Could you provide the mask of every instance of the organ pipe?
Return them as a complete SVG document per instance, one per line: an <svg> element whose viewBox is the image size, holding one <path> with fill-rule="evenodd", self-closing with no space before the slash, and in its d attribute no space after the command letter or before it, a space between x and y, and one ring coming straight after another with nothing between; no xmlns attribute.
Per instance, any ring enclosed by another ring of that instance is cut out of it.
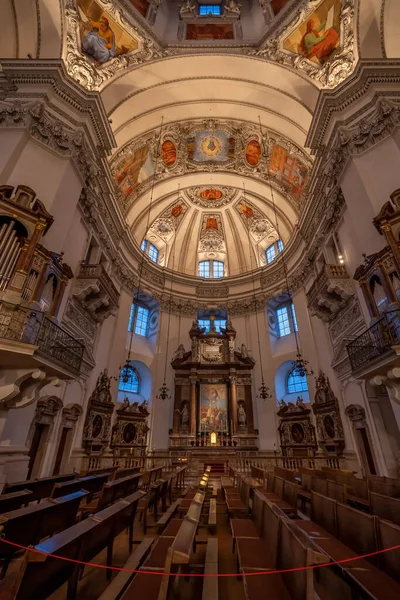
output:
<svg viewBox="0 0 400 600"><path fill-rule="evenodd" d="M15 238L10 251L8 263L4 265L3 270L3 274L0 273L0 290L4 290L7 286L17 262L21 248L18 238Z"/></svg>
<svg viewBox="0 0 400 600"><path fill-rule="evenodd" d="M16 238L16 232L11 230L9 235L5 244L2 250L0 250L0 273L4 272L5 266L8 263L13 245ZM13 226L13 222L11 225Z"/></svg>
<svg viewBox="0 0 400 600"><path fill-rule="evenodd" d="M10 236L14 226L14 222L12 221L11 220L7 227L5 223L0 231L0 261L1 259L2 253L5 246Z"/></svg>

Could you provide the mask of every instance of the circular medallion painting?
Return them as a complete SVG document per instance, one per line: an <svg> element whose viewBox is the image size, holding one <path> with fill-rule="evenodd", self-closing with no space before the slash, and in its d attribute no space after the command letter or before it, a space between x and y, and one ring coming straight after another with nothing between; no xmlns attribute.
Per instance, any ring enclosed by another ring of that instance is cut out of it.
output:
<svg viewBox="0 0 400 600"><path fill-rule="evenodd" d="M103 425L103 421L102 416L98 414L94 417L92 425L92 436L93 438L97 438L100 434L102 430Z"/></svg>
<svg viewBox="0 0 400 600"><path fill-rule="evenodd" d="M129 444L133 442L135 438L136 434L136 428L134 424L132 423L127 423L124 428L123 431L123 439L126 444Z"/></svg>
<svg viewBox="0 0 400 600"><path fill-rule="evenodd" d="M223 145L219 137L212 135L202 137L200 145L201 150L205 157L212 158L216 156L220 155L223 150Z"/></svg>
<svg viewBox="0 0 400 600"><path fill-rule="evenodd" d="M304 440L304 430L301 424L297 423L296 423L292 426L291 431L291 435L294 442L299 444L303 442Z"/></svg>
<svg viewBox="0 0 400 600"><path fill-rule="evenodd" d="M327 414L324 418L324 425L325 431L329 438L333 439L335 436L335 431L334 422L331 416Z"/></svg>
<svg viewBox="0 0 400 600"><path fill-rule="evenodd" d="M256 140L251 140L246 147L245 154L247 163L251 166L255 166L259 163L261 156L261 148L260 143Z"/></svg>
<svg viewBox="0 0 400 600"><path fill-rule="evenodd" d="M170 167L174 165L176 161L177 155L176 146L171 140L167 140L162 143L161 149L161 153L163 162L165 166Z"/></svg>

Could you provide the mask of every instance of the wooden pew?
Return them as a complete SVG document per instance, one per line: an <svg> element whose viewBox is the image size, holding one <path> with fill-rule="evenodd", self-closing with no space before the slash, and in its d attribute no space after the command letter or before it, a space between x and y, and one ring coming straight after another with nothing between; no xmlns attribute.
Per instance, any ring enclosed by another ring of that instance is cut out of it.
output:
<svg viewBox="0 0 400 600"><path fill-rule="evenodd" d="M217 521L216 504L216 500L217 499L214 498L210 499L209 513L208 522L208 531L213 534L215 534L217 527Z"/></svg>
<svg viewBox="0 0 400 600"><path fill-rule="evenodd" d="M153 509L154 518L156 522L158 518L158 506L160 490L162 482L155 482L157 483L152 483L145 496L139 503L137 511L139 514L139 519L143 524L143 531L145 535L147 528L147 516L149 511Z"/></svg>
<svg viewBox="0 0 400 600"><path fill-rule="evenodd" d="M400 499L398 499L370 492L369 495L369 502L371 513L381 518L386 520L391 521L397 525L400 525Z"/></svg>
<svg viewBox="0 0 400 600"><path fill-rule="evenodd" d="M60 482L55 482L51 495L52 498L57 498L83 489L88 492L90 500L94 494L98 493L102 489L103 485L108 479L108 473L96 475L84 477L70 481Z"/></svg>
<svg viewBox="0 0 400 600"><path fill-rule="evenodd" d="M79 473L79 477L91 476L96 475L105 474L109 474L109 479L113 478L114 474L117 470L118 469L117 465L112 467L104 468L93 469L89 469L83 470Z"/></svg>
<svg viewBox="0 0 400 600"><path fill-rule="evenodd" d="M84 513L95 513L105 508L120 499L132 494L137 491L140 480L140 474L131 475L121 479L105 482L101 491L99 498L86 505L84 508Z"/></svg>
<svg viewBox="0 0 400 600"><path fill-rule="evenodd" d="M102 550L107 546L107 565L111 565L114 539L122 530L128 526L132 529L137 504L143 493L139 491L98 513L95 517L91 517L73 526L36 546L35 550L40 550L41 554L27 551L24 558L11 598L15 600L43 600L68 580L68 587L67 596L68 600L76 600L78 583L81 572L81 565L71 562L56 559L47 555L51 554L84 562L89 562ZM132 544L130 531L129 547ZM108 578L112 572L107 571Z"/></svg>
<svg viewBox="0 0 400 600"><path fill-rule="evenodd" d="M72 494L56 499L49 499L38 504L36 504L3 514L0 518L0 524L4 529L4 534L9 540L24 546L29 546L34 545L46 537L71 526L75 523L76 517L80 503L87 496L87 492L83 491L77 491ZM4 577L11 559L18 549L0 541L0 558L4 558L4 562L1 577Z"/></svg>
<svg viewBox="0 0 400 600"><path fill-rule="evenodd" d="M136 574L130 573L128 571L138 570L150 552L155 539L156 538L145 538L129 557L124 566L124 571L120 571L99 598L98 600L120 600L120 599Z"/></svg>
<svg viewBox="0 0 400 600"><path fill-rule="evenodd" d="M277 466L275 467L274 468L274 475L275 475L293 483L296 483L295 474L295 472L289 469L284 468Z"/></svg>
<svg viewBox="0 0 400 600"><path fill-rule="evenodd" d="M176 501L171 504L167 510L159 519L156 524L158 529L158 531L161 535L162 532L169 523L178 509L180 504L182 500L183 499L179 498Z"/></svg>
<svg viewBox="0 0 400 600"><path fill-rule="evenodd" d="M114 473L114 477L113 478L114 480L123 478L128 476L133 475L140 473L140 466L135 466L137 467L123 468L117 468Z"/></svg>
<svg viewBox="0 0 400 600"><path fill-rule="evenodd" d="M355 558L359 555L374 552L380 549L400 544L400 527L320 495L312 492L312 521L296 521L297 526L305 531L332 561L348 558ZM393 579L400 576L400 551L391 551L388 555L382 554L379 558L375 557L368 559L357 559L354 563L350 562L342 564L340 568L351 590L347 590L347 598L359 597L375 599L390 600L400 597L400 585Z"/></svg>
<svg viewBox="0 0 400 600"><path fill-rule="evenodd" d="M267 484L267 491L263 491L264 495L272 502L278 506L283 512L293 517L297 517L297 484L292 483L279 477L269 474Z"/></svg>
<svg viewBox="0 0 400 600"><path fill-rule="evenodd" d="M50 496L55 483L66 481L70 481L76 478L77 474L75 473L71 473L69 474L61 475L45 478L34 480L27 480L22 482L10 483L6 484L3 490L2 495L13 493L26 489L32 492L32 496L30 498L30 502L37 501Z"/></svg>
<svg viewBox="0 0 400 600"><path fill-rule="evenodd" d="M218 538L209 538L207 543L204 572L205 575L218 575ZM208 576L203 578L202 600L218 600L218 577L210 577Z"/></svg>
<svg viewBox="0 0 400 600"><path fill-rule="evenodd" d="M30 501L30 497L32 496L32 492L28 489L23 490L8 494L0 495L0 514L21 508L23 505L27 505Z"/></svg>

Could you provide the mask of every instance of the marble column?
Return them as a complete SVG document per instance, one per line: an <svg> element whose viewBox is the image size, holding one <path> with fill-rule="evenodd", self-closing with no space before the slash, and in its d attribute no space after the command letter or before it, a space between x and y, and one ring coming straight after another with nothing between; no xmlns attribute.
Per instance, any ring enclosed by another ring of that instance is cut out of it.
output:
<svg viewBox="0 0 400 600"><path fill-rule="evenodd" d="M238 430L237 409L237 389L236 385L237 381L236 374L231 374L229 379L230 383L231 399L231 415L233 427L231 434L236 434Z"/></svg>
<svg viewBox="0 0 400 600"><path fill-rule="evenodd" d="M394 258L396 263L398 272L400 273L400 250L391 226L389 223L385 223L380 226L381 231L383 232L386 239L393 253Z"/></svg>
<svg viewBox="0 0 400 600"><path fill-rule="evenodd" d="M191 435L196 435L196 386L197 378L195 374L190 377L190 429Z"/></svg>

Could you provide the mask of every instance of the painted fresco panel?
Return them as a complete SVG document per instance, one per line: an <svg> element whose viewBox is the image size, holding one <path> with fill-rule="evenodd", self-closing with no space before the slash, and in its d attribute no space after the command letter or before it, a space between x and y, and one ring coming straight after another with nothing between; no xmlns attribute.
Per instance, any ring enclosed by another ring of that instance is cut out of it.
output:
<svg viewBox="0 0 400 600"><path fill-rule="evenodd" d="M186 39L189 40L234 40L233 24L210 24L187 24L186 33Z"/></svg>
<svg viewBox="0 0 400 600"><path fill-rule="evenodd" d="M119 166L115 173L115 178L119 186L120 186L123 197L126 198L133 192L137 185L140 172L147 158L148 152L148 147L145 146L135 151L131 156L128 156Z"/></svg>
<svg viewBox="0 0 400 600"><path fill-rule="evenodd" d="M275 145L272 152L269 167L269 171L276 179L282 183L295 198L300 199L303 189L308 177L308 169L296 157L290 156L286 149L278 145Z"/></svg>
<svg viewBox="0 0 400 600"><path fill-rule="evenodd" d="M227 399L227 384L200 384L200 422L202 431L227 431L227 416L228 418L227 408L228 404Z"/></svg>
<svg viewBox="0 0 400 600"><path fill-rule="evenodd" d="M142 16L146 17L147 11L149 7L150 3L149 1L145 0L130 0L131 3Z"/></svg>
<svg viewBox="0 0 400 600"><path fill-rule="evenodd" d="M165 166L170 167L174 165L176 161L177 155L176 146L173 141L167 140L162 143L161 149L161 153L163 162Z"/></svg>
<svg viewBox="0 0 400 600"><path fill-rule="evenodd" d="M234 158L235 144L235 139L224 131L214 131L204 130L202 131L197 131L194 135L187 139L187 144L188 158L197 162L224 162Z"/></svg>
<svg viewBox="0 0 400 600"><path fill-rule="evenodd" d="M324 0L318 7L284 42L284 48L292 53L304 56L317 64L322 65L332 58L335 52L340 47L340 24L341 0Z"/></svg>
<svg viewBox="0 0 400 600"><path fill-rule="evenodd" d="M106 63L115 57L136 50L138 46L137 41L130 35L118 24L93 0L78 0L78 9L80 17L79 27L81 43L81 49L83 53L89 56L100 65Z"/></svg>
<svg viewBox="0 0 400 600"><path fill-rule="evenodd" d="M246 147L245 154L247 163L251 166L255 166L259 163L261 156L261 148L260 143L256 140L251 140Z"/></svg>

